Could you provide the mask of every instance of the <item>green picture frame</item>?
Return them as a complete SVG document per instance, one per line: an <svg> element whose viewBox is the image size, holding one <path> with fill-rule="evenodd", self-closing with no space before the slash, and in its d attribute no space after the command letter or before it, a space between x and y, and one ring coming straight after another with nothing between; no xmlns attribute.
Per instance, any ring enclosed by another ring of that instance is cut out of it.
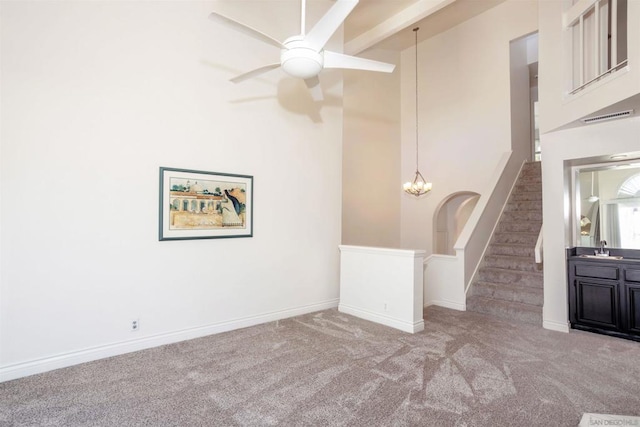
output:
<svg viewBox="0 0 640 427"><path fill-rule="evenodd" d="M160 167L159 200L159 241L253 237L253 176L166 167Z"/></svg>

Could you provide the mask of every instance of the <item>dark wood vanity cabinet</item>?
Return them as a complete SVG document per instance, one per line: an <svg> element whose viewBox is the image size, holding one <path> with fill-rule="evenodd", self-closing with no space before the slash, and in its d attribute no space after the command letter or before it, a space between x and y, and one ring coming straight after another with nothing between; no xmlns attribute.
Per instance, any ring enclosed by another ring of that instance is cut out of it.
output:
<svg viewBox="0 0 640 427"><path fill-rule="evenodd" d="M572 328L607 334L640 341L640 259L617 259L613 258L599 259L582 257L575 253L576 247L567 251L568 272L569 315Z"/></svg>

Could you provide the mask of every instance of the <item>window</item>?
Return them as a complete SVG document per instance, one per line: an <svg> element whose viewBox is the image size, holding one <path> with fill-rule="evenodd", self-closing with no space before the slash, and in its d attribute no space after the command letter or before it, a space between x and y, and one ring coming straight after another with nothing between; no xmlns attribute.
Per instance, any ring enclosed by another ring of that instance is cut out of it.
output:
<svg viewBox="0 0 640 427"><path fill-rule="evenodd" d="M618 198L640 197L640 174L637 174L630 177L623 182L619 189L617 194Z"/></svg>

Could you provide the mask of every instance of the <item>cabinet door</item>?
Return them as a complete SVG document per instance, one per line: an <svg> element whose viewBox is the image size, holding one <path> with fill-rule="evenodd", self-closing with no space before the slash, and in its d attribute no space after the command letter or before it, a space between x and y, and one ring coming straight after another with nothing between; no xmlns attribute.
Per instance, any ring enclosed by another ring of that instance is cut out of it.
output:
<svg viewBox="0 0 640 427"><path fill-rule="evenodd" d="M619 329L620 327L618 282L580 278L575 278L576 294L576 319L578 323L595 327L610 329Z"/></svg>
<svg viewBox="0 0 640 427"><path fill-rule="evenodd" d="M628 283L625 285L626 307L627 332L640 335L640 283L636 283L632 284Z"/></svg>
<svg viewBox="0 0 640 427"><path fill-rule="evenodd" d="M636 335L640 335L640 269L634 266L626 266L624 272L624 277L625 281L624 288L624 298L623 303L625 311L625 316L626 330L629 334Z"/></svg>

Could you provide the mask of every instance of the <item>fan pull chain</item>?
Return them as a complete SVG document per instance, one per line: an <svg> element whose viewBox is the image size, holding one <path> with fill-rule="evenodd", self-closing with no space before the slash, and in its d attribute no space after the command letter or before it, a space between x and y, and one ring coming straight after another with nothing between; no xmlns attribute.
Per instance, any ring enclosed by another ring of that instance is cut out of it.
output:
<svg viewBox="0 0 640 427"><path fill-rule="evenodd" d="M301 28L300 32L302 36L305 36L306 28L306 18L305 20L306 14L306 0L301 0Z"/></svg>

